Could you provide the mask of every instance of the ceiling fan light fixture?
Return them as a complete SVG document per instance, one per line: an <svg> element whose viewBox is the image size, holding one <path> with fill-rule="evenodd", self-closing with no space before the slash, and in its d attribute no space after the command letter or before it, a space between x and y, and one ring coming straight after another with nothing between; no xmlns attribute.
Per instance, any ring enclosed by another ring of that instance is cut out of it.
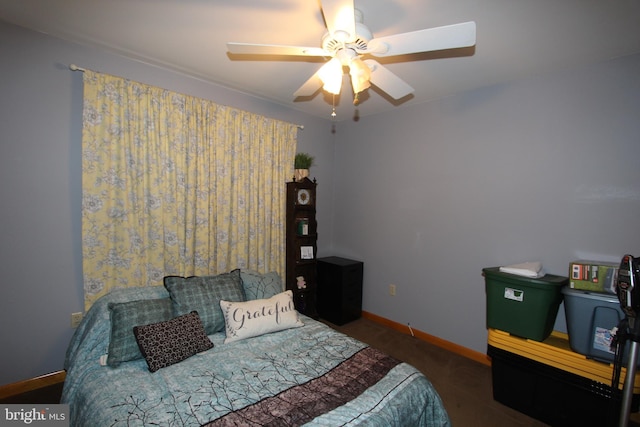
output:
<svg viewBox="0 0 640 427"><path fill-rule="evenodd" d="M343 69L340 60L334 57L318 71L318 76L323 84L323 89L328 92L335 95L339 95L342 84Z"/></svg>
<svg viewBox="0 0 640 427"><path fill-rule="evenodd" d="M400 100L414 92L413 88L403 80L371 57L399 57L418 53L470 47L476 45L476 23L472 21L383 36L376 38L364 23L362 12L354 7L354 0L319 0L326 28L321 40L321 47L309 47L248 43L227 43L230 54L307 56L325 58L333 57L326 63L293 94L297 97L313 97L320 88L334 96L340 94L344 73L344 67L348 67L354 94L354 105L360 103L359 95L373 84L378 89L396 100Z"/></svg>
<svg viewBox="0 0 640 427"><path fill-rule="evenodd" d="M350 65L350 72L353 90L355 95L370 87L371 70L362 60L356 57L351 60Z"/></svg>

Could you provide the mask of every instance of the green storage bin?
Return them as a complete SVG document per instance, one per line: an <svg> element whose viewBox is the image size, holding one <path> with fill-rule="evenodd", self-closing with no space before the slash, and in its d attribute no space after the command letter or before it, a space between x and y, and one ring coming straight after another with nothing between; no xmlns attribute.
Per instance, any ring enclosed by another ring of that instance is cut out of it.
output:
<svg viewBox="0 0 640 427"><path fill-rule="evenodd" d="M540 278L531 278L500 272L499 267L483 268L486 290L486 315L487 327L505 331L517 336L543 342L550 334L553 328L560 304L563 300L562 287L568 285L569 277L557 276L548 274Z"/></svg>

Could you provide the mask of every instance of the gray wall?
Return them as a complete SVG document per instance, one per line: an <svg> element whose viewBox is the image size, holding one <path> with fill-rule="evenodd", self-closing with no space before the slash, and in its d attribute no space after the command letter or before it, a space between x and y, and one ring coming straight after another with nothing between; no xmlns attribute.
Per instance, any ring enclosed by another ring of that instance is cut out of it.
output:
<svg viewBox="0 0 640 427"><path fill-rule="evenodd" d="M299 151L308 151L318 158L312 173L318 180L319 257L335 253L365 261L364 309L483 353L486 343L483 267L540 259L550 273L567 275L568 262L579 257L618 260L626 251L640 256L640 236L637 225L640 202L640 119L640 55L475 91L356 122L339 122L335 136L328 121L303 115L274 104L159 68L0 23L0 171L2 175L0 219L0 258L4 274L0 304L1 334L0 385L62 369L63 355L72 333L69 313L82 310L80 235L82 75L68 70L69 63L202 97L267 116L305 125L299 136ZM397 296L388 296L388 284L397 284ZM564 329L564 317L560 316L557 327Z"/></svg>
<svg viewBox="0 0 640 427"><path fill-rule="evenodd" d="M0 263L3 273L0 302L0 359L0 385L30 378L62 369L65 351L73 331L70 327L70 313L83 311L81 248L81 149L82 73L69 71L68 64L75 63L79 66L210 99L215 102L305 126L299 133L298 149L316 155L318 166L310 171L318 180L318 219L321 224L318 254L326 253L331 233L331 206L333 140L330 122L292 111L281 106L175 73L104 52L69 43L0 22L0 183L0 225Z"/></svg>
<svg viewBox="0 0 640 427"><path fill-rule="evenodd" d="M337 135L335 165L335 226L332 241L334 252L365 261L364 309L480 352L486 352L485 295L482 268L529 261L541 261L547 272L567 277L570 260L586 258L619 262L624 253L640 254L640 55L473 91L438 101L340 125ZM566 331L563 306L555 327ZM397 284L397 296L389 296L388 285Z"/></svg>

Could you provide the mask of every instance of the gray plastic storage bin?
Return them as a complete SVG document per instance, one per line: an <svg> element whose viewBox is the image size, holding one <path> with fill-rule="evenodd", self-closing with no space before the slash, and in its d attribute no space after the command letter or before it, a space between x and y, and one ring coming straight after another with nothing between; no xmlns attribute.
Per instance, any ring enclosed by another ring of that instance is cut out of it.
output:
<svg viewBox="0 0 640 427"><path fill-rule="evenodd" d="M625 316L616 295L573 289L566 287L561 291L564 295L564 305L569 338L569 343L572 350L593 359L613 364L615 353L609 347L611 340L610 330L617 326ZM628 354L629 343L627 342L625 350ZM624 364L629 359L625 353Z"/></svg>

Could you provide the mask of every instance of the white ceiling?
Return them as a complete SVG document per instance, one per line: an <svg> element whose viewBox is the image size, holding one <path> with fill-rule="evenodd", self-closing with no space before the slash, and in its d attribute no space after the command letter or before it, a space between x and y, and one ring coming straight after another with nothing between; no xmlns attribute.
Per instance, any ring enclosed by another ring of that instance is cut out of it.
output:
<svg viewBox="0 0 640 427"><path fill-rule="evenodd" d="M292 95L323 63L322 59L293 57L230 57L226 45L227 41L318 47L325 29L319 0L0 0L0 19L12 23L75 42L107 49L138 60L172 69L276 102L327 119L331 111L331 97L320 91L310 98L297 99ZM477 42L475 48L384 58L379 61L415 88L414 94L397 102L372 87L362 97L358 110L360 117L448 96L454 93L559 69L567 68L640 52L640 0L355 0L356 7L364 13L364 22L376 37L469 21L477 22ZM338 120L353 117L351 86L346 81L337 106Z"/></svg>

